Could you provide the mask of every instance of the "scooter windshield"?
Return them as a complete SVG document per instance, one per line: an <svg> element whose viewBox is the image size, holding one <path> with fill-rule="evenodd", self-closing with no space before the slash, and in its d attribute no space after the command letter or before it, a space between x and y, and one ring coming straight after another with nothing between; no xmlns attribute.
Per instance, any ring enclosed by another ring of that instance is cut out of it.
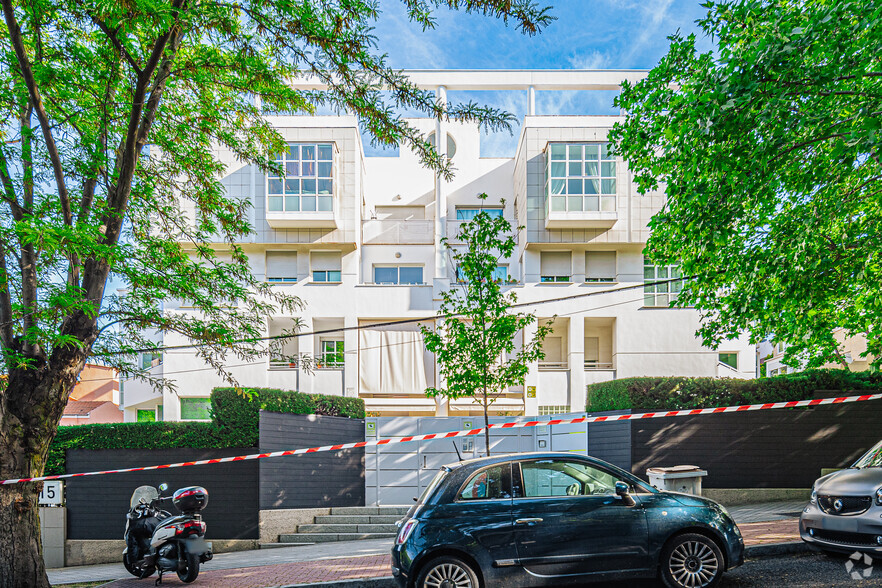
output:
<svg viewBox="0 0 882 588"><path fill-rule="evenodd" d="M139 487L133 492L130 503L130 508L133 508L140 503L142 498L148 504L153 500L159 497L159 492L155 487L147 485Z"/></svg>

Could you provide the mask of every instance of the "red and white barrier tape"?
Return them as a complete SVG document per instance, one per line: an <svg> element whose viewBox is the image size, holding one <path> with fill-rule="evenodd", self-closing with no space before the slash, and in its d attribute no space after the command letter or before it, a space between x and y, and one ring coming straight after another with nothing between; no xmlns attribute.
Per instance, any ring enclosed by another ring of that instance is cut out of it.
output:
<svg viewBox="0 0 882 588"><path fill-rule="evenodd" d="M110 470L5 480L0 481L0 485L12 484L111 474L145 471L252 460L296 455L353 448L359 448L417 441L424 441L477 435L485 432L483 428L392 438L271 452L160 465ZM584 417L538 421L513 422L490 424L489 429L526 428L530 427L646 419L702 415L761 410L803 407L857 402L882 399L882 393L866 395L736 406L616 415Z"/></svg>

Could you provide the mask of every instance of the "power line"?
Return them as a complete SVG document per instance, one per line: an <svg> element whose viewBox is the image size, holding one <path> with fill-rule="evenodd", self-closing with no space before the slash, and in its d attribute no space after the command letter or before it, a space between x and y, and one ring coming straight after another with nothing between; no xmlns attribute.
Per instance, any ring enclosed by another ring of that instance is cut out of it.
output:
<svg viewBox="0 0 882 588"><path fill-rule="evenodd" d="M449 313L442 315L436 315L405 319L400 319L365 325L359 325L280 335L248 338L230 341L229 345L244 343L248 344L266 341L280 340L298 337L328 334L362 330L362 329L410 324L424 322L433 322L439 319L447 319L465 315L458 313ZM508 308L522 308L601 295L627 291L645 287L676 282L680 282L694 278L696 276L689 276L649 282L643 282L611 289L574 294L536 301L514 303ZM162 351L197 348L205 344L185 344L180 345L146 348L114 352L96 353L91 357L105 357Z"/></svg>

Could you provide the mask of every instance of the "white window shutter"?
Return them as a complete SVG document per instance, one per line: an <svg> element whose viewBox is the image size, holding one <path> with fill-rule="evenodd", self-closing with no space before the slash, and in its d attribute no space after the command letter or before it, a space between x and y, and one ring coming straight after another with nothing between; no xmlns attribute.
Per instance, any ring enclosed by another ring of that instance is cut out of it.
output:
<svg viewBox="0 0 882 588"><path fill-rule="evenodd" d="M588 251L586 254L586 278L596 278L600 279L607 278L616 278L616 252L612 251Z"/></svg>
<svg viewBox="0 0 882 588"><path fill-rule="evenodd" d="M266 278L296 278L298 274L297 261L297 253L293 251L268 251L266 254Z"/></svg>
<svg viewBox="0 0 882 588"><path fill-rule="evenodd" d="M342 266L341 252L337 251L316 251L311 253L311 271L340 271Z"/></svg>
<svg viewBox="0 0 882 588"><path fill-rule="evenodd" d="M571 252L550 251L552 252L541 252L540 257L540 268L542 276L570 276L572 273Z"/></svg>

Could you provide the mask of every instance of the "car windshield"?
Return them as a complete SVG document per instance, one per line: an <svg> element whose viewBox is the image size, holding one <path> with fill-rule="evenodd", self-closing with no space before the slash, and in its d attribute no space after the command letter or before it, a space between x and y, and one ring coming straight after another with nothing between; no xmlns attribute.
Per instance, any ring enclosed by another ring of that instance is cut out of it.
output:
<svg viewBox="0 0 882 588"><path fill-rule="evenodd" d="M424 504L431 496L447 475L449 470L442 468L436 474L419 498L418 504Z"/></svg>
<svg viewBox="0 0 882 588"><path fill-rule="evenodd" d="M855 463L852 467L859 469L873 467L882 467L882 442L881 441L859 459Z"/></svg>
<svg viewBox="0 0 882 588"><path fill-rule="evenodd" d="M159 492L154 486L145 485L137 488L133 493L130 503L130 509L140 503L142 497L146 503L150 503L153 500L159 497Z"/></svg>

